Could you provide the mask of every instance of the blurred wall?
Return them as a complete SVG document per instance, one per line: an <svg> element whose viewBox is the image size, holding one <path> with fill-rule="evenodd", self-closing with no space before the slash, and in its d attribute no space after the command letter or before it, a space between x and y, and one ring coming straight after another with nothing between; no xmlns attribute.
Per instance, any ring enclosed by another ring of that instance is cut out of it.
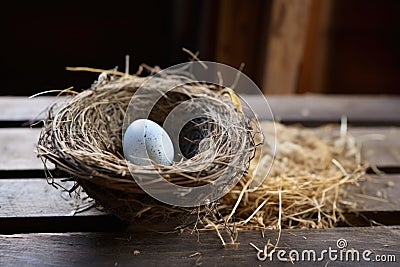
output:
<svg viewBox="0 0 400 267"><path fill-rule="evenodd" d="M46 4L35 1L21 4L17 1L9 2L7 6L3 5L0 20L2 39L1 67L2 79L0 95L29 95L51 89L63 89L73 85L76 90L89 87L99 74L67 71L65 67L84 66L105 69L111 69L117 66L119 71L125 69L125 55L129 54L131 60L130 71L134 73L142 62L152 66L157 65L163 68L178 63L188 60L189 56L182 52L182 47L207 52L207 40L201 36L206 34L204 27L210 19L204 15L206 6L206 2L195 1L191 4L186 1L164 0L166 1L135 1L110 3L92 2L56 1L51 4Z"/></svg>
<svg viewBox="0 0 400 267"><path fill-rule="evenodd" d="M328 93L400 93L400 1L386 0L353 0L349 1L343 0L335 0L332 9L332 20L328 36L329 40L327 77L324 86Z"/></svg>
<svg viewBox="0 0 400 267"><path fill-rule="evenodd" d="M0 21L2 37L1 68L2 78L1 95L30 95L47 90L62 89L72 86L77 90L88 87L97 78L97 74L84 72L71 72L64 69L68 66L83 66L107 69L117 67L123 71L125 67L125 55L129 54L131 58L130 71L135 72L140 63L165 67L188 60L189 56L182 51L183 47L200 53L200 59L215 60L238 68L243 61L246 65L243 71L261 87L266 78L265 64L270 58L267 53L268 48L269 26L273 4L282 0L265 1L261 0L248 1L232 0L206 1L162 0L156 1L137 1L109 3L105 4L69 1L65 3L53 2L54 4L9 2L7 7L3 6ZM307 42L322 44L325 55L321 60L312 56L315 46L306 46L308 56L302 58L297 78L299 85L292 93L316 92L321 93L400 93L400 29L398 21L400 1L380 0L329 1L333 3L329 8L329 17L324 34L311 35ZM308 79L302 79L304 66L310 66ZM320 82L318 87L310 86L318 73ZM318 8L310 11L310 15L320 12ZM288 14L283 7L280 17ZM322 67L327 71L315 72ZM319 20L312 20L318 26ZM315 4L320 0L310 0Z"/></svg>

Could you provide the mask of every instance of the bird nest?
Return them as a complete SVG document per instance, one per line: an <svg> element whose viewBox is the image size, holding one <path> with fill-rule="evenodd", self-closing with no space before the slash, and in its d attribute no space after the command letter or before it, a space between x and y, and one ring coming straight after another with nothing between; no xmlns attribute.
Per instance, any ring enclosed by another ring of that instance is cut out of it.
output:
<svg viewBox="0 0 400 267"><path fill-rule="evenodd" d="M127 221L135 218L140 211L157 202L150 200L142 189L131 176L137 176L142 179L159 177L180 186L193 187L210 184L216 189L213 195L225 192L244 175L254 154L256 146L253 138L258 132L251 127L251 123L241 111L237 96L230 89L215 85L195 82L183 76L171 75L142 77L134 76L108 76L106 80L104 73L101 79L90 88L76 95L60 106L52 108L39 139L38 152L40 157L55 164L58 169L70 174L87 193L109 212ZM186 103L184 112L195 112L201 115L188 121L181 130L179 137L179 148L185 159L175 161L170 167L158 164L146 166L137 166L126 160L123 151L122 135L127 126L136 118L142 118L150 107L148 118L162 126L171 111L182 103ZM231 175L227 181L218 182L216 178L227 172ZM214 198L211 194L209 203Z"/></svg>
<svg viewBox="0 0 400 267"><path fill-rule="evenodd" d="M87 89L68 97L66 101L52 106L46 119L37 145L38 155L46 165L48 161L54 164L57 170L64 171L75 183L70 193L80 187L105 210L128 222L179 220L177 228L188 227L199 229L226 229L231 234L233 229L298 228L331 228L344 219L343 212L349 206L349 202L342 201L346 192L345 185L355 183L365 170L359 161L359 151L352 136L347 133L338 135L321 128L312 130L295 126L286 126L268 121L261 124L261 129L244 115L233 91L219 86L192 82L188 80L182 85L182 78L175 75L160 76L154 79L119 73L114 73L106 79L100 79ZM170 111L181 102L197 98L216 99L227 107L208 105L192 106L210 115L184 126L180 146L187 159L174 162L171 166L156 165L148 166L134 166L125 159L122 147L122 134L132 105L137 112L149 105L145 93L138 101L130 103L133 96L145 81L148 95L160 93L160 88L175 88L171 91L162 95L151 110L149 118L161 125ZM173 206L161 202L146 194L131 175L152 177L156 174L176 185L191 187L213 183L229 166L231 177L227 183L219 186L224 196L218 200L194 208ZM53 186L63 184L52 178L53 171L45 170ZM250 189L249 185L256 178L263 182L257 189ZM213 140L214 147L203 140ZM204 164L211 157L212 163ZM274 154L274 145L278 148ZM268 141L276 139L275 143Z"/></svg>

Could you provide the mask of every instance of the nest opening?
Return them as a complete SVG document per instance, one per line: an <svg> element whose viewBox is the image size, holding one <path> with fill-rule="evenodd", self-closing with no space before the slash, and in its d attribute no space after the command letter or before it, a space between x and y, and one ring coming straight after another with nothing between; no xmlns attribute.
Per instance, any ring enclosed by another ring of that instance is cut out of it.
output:
<svg viewBox="0 0 400 267"><path fill-rule="evenodd" d="M214 119L210 116L203 116L194 118L185 123L179 133L178 143L173 145L183 154L179 155L175 155L174 161L178 161L183 158L189 159L192 158L199 153L199 147L201 142L205 140L209 136L216 131L215 127L216 123ZM197 96L190 96L186 94L175 91L177 90L172 90L162 95L151 110L149 115L149 119L155 122L160 126L163 127L164 122L167 117L176 106Z"/></svg>

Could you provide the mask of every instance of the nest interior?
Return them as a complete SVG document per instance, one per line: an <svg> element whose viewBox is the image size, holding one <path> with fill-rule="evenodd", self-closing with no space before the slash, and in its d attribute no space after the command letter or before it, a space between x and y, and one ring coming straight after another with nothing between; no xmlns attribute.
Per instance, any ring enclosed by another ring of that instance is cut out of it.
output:
<svg viewBox="0 0 400 267"><path fill-rule="evenodd" d="M76 183L84 189L88 195L108 211L127 221L157 218L163 220L182 215L185 221L180 222L180 226L189 225L197 229L228 229L229 233L233 229L284 228L319 228L334 227L339 221L344 221L343 210L349 209L352 203L342 201L346 193L345 185L356 183L366 168L359 160L359 148L351 134L321 128L312 130L296 126L286 126L272 122L263 122L261 127L265 141L262 146L256 146L263 141L258 131L251 127L223 88L189 84L162 98L152 111L150 118L161 124L169 111L179 102L198 97L218 98L235 110L235 114L205 107L205 112L221 117L228 123L238 121L240 127L227 127L223 129L215 126L212 121L194 121L185 128L183 140L192 139L198 142L182 142L183 150L189 159L175 163L171 166L139 167L129 165L123 156L121 138L127 111L132 96L147 77L111 75L109 80L94 83L91 88L76 93L60 106L52 106L37 145L38 155L45 163L49 161L55 164L56 168L67 172ZM136 184L131 175L132 170L143 176L156 171L173 183L189 186L194 186L212 181L224 170L226 159L241 167L232 173L232 183L237 183L234 188L218 201L195 208L182 208L166 205L151 198ZM175 80L163 77L148 85L149 92L159 93L158 89ZM212 138L218 144L216 150L199 144L206 138ZM249 190L249 182L256 177L264 181L256 190ZM217 154L217 162L204 169L204 162L210 157L210 153ZM135 110L140 110L140 105L148 105L144 98L135 105ZM178 171L177 165L193 169L185 172ZM277 149L275 154L270 140L276 140ZM47 171L50 181L52 173ZM245 153L235 153L236 149Z"/></svg>

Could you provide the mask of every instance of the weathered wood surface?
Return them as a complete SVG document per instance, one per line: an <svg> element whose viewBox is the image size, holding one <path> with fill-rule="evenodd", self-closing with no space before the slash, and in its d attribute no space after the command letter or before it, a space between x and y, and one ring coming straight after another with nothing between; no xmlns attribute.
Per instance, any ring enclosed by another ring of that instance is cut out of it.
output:
<svg viewBox="0 0 400 267"><path fill-rule="evenodd" d="M26 170L43 169L43 164L41 160L36 157L35 149L39 139L40 129L20 128L4 128L0 130L0 170Z"/></svg>
<svg viewBox="0 0 400 267"><path fill-rule="evenodd" d="M87 210L82 213L78 211L90 206L83 193L79 199L74 193L70 195L60 187L57 189L48 184L45 179L0 179L0 214L0 218L15 217L39 217L62 216L98 215L103 213L95 209ZM365 175L361 180L359 185L349 185L347 199L343 200L353 202L357 205L355 212L370 211L395 211L400 212L400 174L392 174L388 175ZM68 189L72 187L72 182L63 183L57 179L56 181Z"/></svg>
<svg viewBox="0 0 400 267"><path fill-rule="evenodd" d="M257 258L257 251L250 243L262 249L269 239L274 245L277 237L277 231L264 231L264 238L260 231L240 231L238 237L238 246L228 245L223 248L215 232L190 233L133 233L73 233L51 234L21 234L0 236L0 266L156 266L258 266L292 266L292 262L281 262L277 257L277 252L273 254L271 262L269 258L261 262ZM354 228L342 228L322 230L309 229L283 230L277 250L286 251L286 258L291 250L299 251L300 259L295 266L378 266L376 255L398 262L384 262L381 266L397 266L400 259L400 227L394 227ZM342 259L336 243L338 239L344 239L347 243L347 250L353 249L354 255L358 253L360 257L359 261L353 260L353 254L343 254ZM300 260L304 250L312 250L316 252L316 260L304 253L304 261ZM370 261L366 261L362 256L365 250L371 251L370 255L365 254ZM321 256L322 250L332 250L332 259L327 252Z"/></svg>
<svg viewBox="0 0 400 267"><path fill-rule="evenodd" d="M83 213L79 212L85 210L84 215L97 215L101 213L95 209L86 210L85 208L92 206L90 201L86 198L84 193L80 198L75 194L68 195L70 194L61 188L57 189L48 184L45 179L0 179L0 218L19 217L56 217L79 216ZM61 184L67 189L73 187L73 182L68 182L62 183L58 181Z"/></svg>
<svg viewBox="0 0 400 267"><path fill-rule="evenodd" d="M41 160L37 158L35 151L41 129L31 128L0 128L0 171L25 170L43 170L43 164ZM352 127L349 131L358 140L362 141L362 159L380 167L392 166L396 167L400 167L400 139L397 137L400 136L400 128L396 127ZM49 169L54 165L48 164Z"/></svg>
<svg viewBox="0 0 400 267"><path fill-rule="evenodd" d="M48 114L48 108L54 103L61 103L66 100L66 97L62 97L58 98L54 97L39 97L31 98L27 97L5 96L0 97L0 121L8 122L17 121L23 122L30 121L37 121L45 118Z"/></svg>
<svg viewBox="0 0 400 267"><path fill-rule="evenodd" d="M122 230L126 229L123 223L104 212L96 209L86 197L82 192L79 199L75 194L70 195L60 188L56 189L49 185L45 179L0 179L0 226L0 233L36 232L40 228L42 232L77 231L90 231L90 229L115 230ZM348 186L346 198L341 203L352 203L352 208L348 209L348 205L344 206L350 222L360 225L381 224L400 224L400 175L367 175L361 180L359 185ZM171 220L171 225L162 225L166 222L154 222L152 226L134 225L129 226L129 230L140 231L152 229L167 229L172 230L174 224ZM67 189L71 188L72 182L62 183ZM67 220L70 224L57 224L63 220ZM39 221L42 227L38 227Z"/></svg>
<svg viewBox="0 0 400 267"><path fill-rule="evenodd" d="M284 96L277 95L273 96L267 95L266 98L274 116L278 121L289 122L335 122L339 123L342 116L346 115L350 123L360 123L378 126L381 125L399 125L400 121L400 97L396 96L379 96L357 95L329 95L308 94L304 95ZM46 97L43 96L29 99L27 97L0 97L0 121L3 127L7 126L5 122L16 122L21 124L27 121L37 121L46 117L46 111L49 105L55 101L55 97ZM270 113L266 114L265 101L262 97L251 95L242 95L243 98L255 112L261 120L271 119ZM64 101L64 98L60 98L59 101Z"/></svg>
<svg viewBox="0 0 400 267"><path fill-rule="evenodd" d="M265 66L265 74L263 78L263 92L271 94L292 94L297 92L297 86L304 54L303 55L304 46L306 39L310 13L311 1L307 0L289 1L291 0L273 0L272 4L271 19L269 27L268 36L267 51L264 62Z"/></svg>
<svg viewBox="0 0 400 267"><path fill-rule="evenodd" d="M142 231L143 227L126 226L112 216L95 209L85 209L85 204L50 186L43 177L43 163L37 159L34 151L40 129L30 129L26 123L44 118L46 107L53 101L54 97L40 97L32 99L20 97L1 97L0 103L0 152L0 233L12 234L0 236L0 266L75 266L99 265L103 266L164 265L176 266L201 264L205 266L225 265L234 266L268 266L293 265L276 260L261 262L257 260L257 251L248 244L253 243L261 249L268 239L275 243L277 231L267 231L264 239L258 231L244 231L239 234L239 247L229 246L223 249L215 232L201 233L199 243L196 234L164 234ZM267 98L277 119L286 123L300 123L316 125L332 122L339 123L342 116L347 116L350 125L367 125L376 127L350 127L350 133L357 138L364 139L362 157L379 167L395 167L393 172L398 172L400 166L399 153L400 149L399 128L378 126L400 126L400 97L382 96L327 96L310 95L306 96L276 96ZM398 265L400 246L400 226L387 227L342 227L324 230L283 230L280 247L288 251L292 249L302 250L314 249L318 252L329 247L336 249L336 241L340 238L346 238L350 248L361 250L370 249L373 255L395 255ZM347 213L351 225L400 225L400 174L371 175L365 176L358 186L349 186L345 202L356 203L355 209ZM330 261L326 258L320 262L299 262L298 266L357 266L361 265L376 266L377 262L354 262ZM264 100L250 96L245 97L261 119L270 119L265 114ZM381 266L397 266L393 261ZM76 213L77 203L83 210ZM223 232L226 242L228 237Z"/></svg>
<svg viewBox="0 0 400 267"><path fill-rule="evenodd" d="M369 96L351 95L347 96L335 95L330 96L323 95L305 94L307 95L283 96L265 96L268 102L276 120L287 123L294 123L298 122L313 125L319 125L325 123L340 123L341 117L346 116L350 124L377 126L399 125L400 117L400 97L394 96ZM258 115L260 120L270 119L269 114L265 114L265 100L259 97L248 95L243 97Z"/></svg>
<svg viewBox="0 0 400 267"><path fill-rule="evenodd" d="M356 211L369 211L373 212L384 211L396 211L400 214L400 174L394 174L392 175L366 175L362 178L357 186L352 185L347 187L348 192L345 201L356 203ZM397 218L399 225L400 223L400 218Z"/></svg>
<svg viewBox="0 0 400 267"><path fill-rule="evenodd" d="M350 133L359 141L362 142L362 151L361 151L363 159L377 166L384 167L400 167L400 127L387 127L383 128L375 127L354 127L350 129Z"/></svg>

